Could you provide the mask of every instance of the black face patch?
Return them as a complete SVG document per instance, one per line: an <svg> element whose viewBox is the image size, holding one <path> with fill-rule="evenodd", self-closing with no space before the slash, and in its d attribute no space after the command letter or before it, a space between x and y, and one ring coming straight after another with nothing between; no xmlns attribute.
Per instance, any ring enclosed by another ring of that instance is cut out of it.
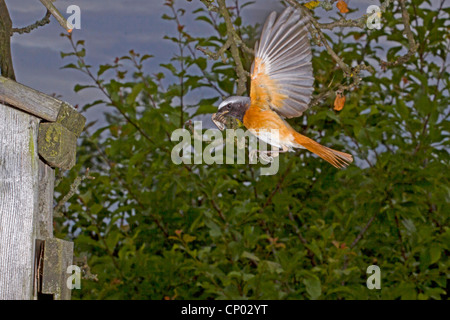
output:
<svg viewBox="0 0 450 320"><path fill-rule="evenodd" d="M224 130L225 127L232 123L237 123L236 121L230 119L237 119L243 122L243 118L250 105L250 99L245 97L238 97L239 99L230 102L219 109L218 112L213 115L212 118L213 121L220 130Z"/></svg>
<svg viewBox="0 0 450 320"><path fill-rule="evenodd" d="M230 104L229 114L230 116L239 120L242 122L243 120L243 118L248 108L248 107L246 104L242 103L233 103L235 104Z"/></svg>

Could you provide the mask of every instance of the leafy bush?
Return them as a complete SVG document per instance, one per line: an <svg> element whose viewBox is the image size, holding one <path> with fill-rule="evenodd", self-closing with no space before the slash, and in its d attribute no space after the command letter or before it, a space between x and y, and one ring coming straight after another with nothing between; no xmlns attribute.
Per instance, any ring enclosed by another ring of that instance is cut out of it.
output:
<svg viewBox="0 0 450 320"><path fill-rule="evenodd" d="M204 8L191 13L211 29L211 38L198 38L182 23L186 12L167 0L168 13L162 18L174 21L179 36L166 38L178 45L179 51L160 71L145 75L143 63L152 56L132 52L94 70L83 61L86 52L83 41L72 42L75 51L61 55L75 61L65 66L86 72L92 86L100 90L106 98L84 106L84 110L102 104L109 106L105 123L93 133L89 128L82 135L77 164L60 183L57 190L62 198L68 192L73 181L88 168L95 180L83 180L78 193L66 206L56 228L59 235L74 240L77 257L86 257L90 272L97 275L98 281L83 280L81 290L74 290L73 297L82 299L447 299L449 284L449 189L448 160L449 74L446 68L449 45L448 25L449 8L429 8L428 1L414 0L407 6L418 50L408 61L374 72L363 71L358 85L345 92L346 102L342 112L332 110L334 91L338 86L353 83L337 65L326 50L314 45L315 93L324 97L301 118L289 120L293 127L323 144L353 154L357 161L341 172L306 151L280 155L280 173L270 176L260 176L259 165L235 165L173 164L170 151L177 142L170 141L171 133L195 116L213 113L222 97L235 94L237 77L230 50L224 51L224 59L212 60L195 48L202 47L216 53L227 40L227 27L221 16ZM379 63L385 54L388 61L394 61L408 49L408 40L404 35L400 8L395 2L383 14L382 29L341 29L327 39L334 51L351 67L364 62ZM237 9L229 9L236 30L248 47L252 46L258 35L259 26L243 26ZM366 268L375 264L381 267L381 290L368 290ZM240 54L244 66L248 71L253 57L240 46ZM390 48L385 53L379 41L389 40ZM195 95L204 97L193 105L187 104ZM74 91L89 88L78 84ZM339 16L335 9L329 15Z"/></svg>

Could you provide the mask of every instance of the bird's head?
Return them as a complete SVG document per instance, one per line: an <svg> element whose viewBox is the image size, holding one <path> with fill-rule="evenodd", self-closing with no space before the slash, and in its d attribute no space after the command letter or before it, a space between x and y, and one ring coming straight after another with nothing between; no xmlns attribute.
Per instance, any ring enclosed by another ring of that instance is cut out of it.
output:
<svg viewBox="0 0 450 320"><path fill-rule="evenodd" d="M230 117L234 119L238 119L239 121L243 122L243 118L246 112L250 106L250 98L246 97L238 96L231 96L223 101L219 106L217 113L212 115L212 120L220 130L224 130L226 126L227 121L226 120L227 117Z"/></svg>

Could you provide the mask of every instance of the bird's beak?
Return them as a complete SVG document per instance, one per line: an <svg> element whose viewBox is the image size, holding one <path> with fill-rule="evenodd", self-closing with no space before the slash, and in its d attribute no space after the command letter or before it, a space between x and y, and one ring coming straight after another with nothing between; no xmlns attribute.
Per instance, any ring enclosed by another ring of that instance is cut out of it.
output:
<svg viewBox="0 0 450 320"><path fill-rule="evenodd" d="M226 111L220 111L212 115L212 120L219 130L223 131L225 129L226 125L226 120L224 115L229 112L225 110Z"/></svg>

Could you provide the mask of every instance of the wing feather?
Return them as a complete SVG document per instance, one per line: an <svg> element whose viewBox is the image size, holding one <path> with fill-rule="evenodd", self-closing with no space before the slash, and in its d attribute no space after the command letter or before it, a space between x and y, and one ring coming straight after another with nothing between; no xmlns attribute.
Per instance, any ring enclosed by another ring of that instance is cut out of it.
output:
<svg viewBox="0 0 450 320"><path fill-rule="evenodd" d="M308 18L301 18L297 10L288 7L277 17L275 12L271 12L264 25L260 40L255 46L255 60L252 67L251 86L250 94L252 102L257 104L262 108L270 107L280 115L288 118L300 116L308 107L313 90L314 77L313 77L311 60L312 56L307 29Z"/></svg>

